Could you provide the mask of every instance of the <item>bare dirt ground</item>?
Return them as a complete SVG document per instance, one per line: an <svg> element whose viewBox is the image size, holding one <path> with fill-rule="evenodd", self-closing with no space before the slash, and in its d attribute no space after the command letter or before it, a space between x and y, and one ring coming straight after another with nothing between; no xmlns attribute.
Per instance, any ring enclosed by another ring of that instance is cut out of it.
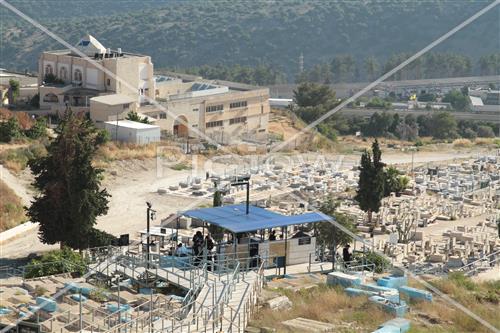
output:
<svg viewBox="0 0 500 333"><path fill-rule="evenodd" d="M164 165L158 166L156 159L148 159L144 160L115 161L107 168L104 181L104 185L111 195L108 214L98 218L97 227L101 229L116 235L128 233L132 236L137 232L145 228L146 221L146 201L150 201L157 212L158 219L154 222L158 224L160 220L175 212L192 208L207 203L207 200L174 196L166 194L158 194L158 189L165 188L186 179L192 175L192 170L175 171ZM39 242L36 229L0 246L0 258L16 258L25 257L32 253L37 253L59 247L42 244ZM464 158L476 157L481 151L472 149L464 150L450 149L446 151L431 151L415 152L413 159L415 165L425 163L434 163ZM1 178L28 204L34 193L28 188L32 178L28 171L23 172L19 175L14 175L4 170ZM384 162L391 164L398 164L411 163L412 158L411 153L390 150L383 153ZM357 164L359 160L359 153L344 155L345 162L349 164ZM220 163L214 163L211 168L221 175L226 166ZM204 177L206 170L200 169L197 176ZM328 154L328 157L340 156L335 154Z"/></svg>

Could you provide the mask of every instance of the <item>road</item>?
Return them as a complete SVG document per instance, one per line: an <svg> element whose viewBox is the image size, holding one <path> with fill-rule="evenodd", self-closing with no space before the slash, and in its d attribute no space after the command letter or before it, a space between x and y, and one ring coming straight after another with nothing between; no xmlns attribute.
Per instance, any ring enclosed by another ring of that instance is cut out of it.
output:
<svg viewBox="0 0 500 333"><path fill-rule="evenodd" d="M356 116L369 117L376 112L380 113L385 112L388 114L396 114L403 115L411 114L415 116L430 114L437 112L438 111L416 110L389 110L369 108L345 108L338 112L350 116ZM496 123L500 123L500 112L496 114L484 113L462 112L450 112L457 120L472 120L489 122Z"/></svg>

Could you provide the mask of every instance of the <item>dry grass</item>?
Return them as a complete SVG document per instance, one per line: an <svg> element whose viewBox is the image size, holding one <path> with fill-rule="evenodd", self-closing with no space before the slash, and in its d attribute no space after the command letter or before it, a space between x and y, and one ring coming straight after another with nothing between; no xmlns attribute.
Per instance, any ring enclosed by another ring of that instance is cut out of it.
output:
<svg viewBox="0 0 500 333"><path fill-rule="evenodd" d="M130 160L134 159L139 160L151 159L152 158L161 157L171 161L174 161L180 158L182 154L177 147L167 146L159 144L138 145L126 143L109 142L100 147L95 161L97 165L105 165L109 162L120 160Z"/></svg>
<svg viewBox="0 0 500 333"><path fill-rule="evenodd" d="M490 282L476 283L460 274L450 274L449 279L442 279L431 281L433 285L459 303L494 326L500 329L500 316L498 316L498 310L500 310L500 281ZM449 304L441 298L436 297L433 303L423 302L410 302L412 326L411 332L490 332L490 330L459 310Z"/></svg>
<svg viewBox="0 0 500 333"><path fill-rule="evenodd" d="M467 139L457 139L453 141L453 145L454 147L465 148L472 147L473 144L471 140Z"/></svg>
<svg viewBox="0 0 500 333"><path fill-rule="evenodd" d="M268 309L261 310L253 319L250 324L250 326L275 328L279 332L291 332L293 331L280 323L284 321L299 317L341 325L348 323L355 327L357 332L370 332L377 328L379 324L391 318L391 316L381 310L375 305L368 301L366 297L357 297L353 298L348 296L340 289L332 288L325 285L319 285L317 288L304 290L295 293L288 290L277 289L278 293L286 295L292 301L293 305L291 309L287 310L275 311ZM337 332L344 332L340 328Z"/></svg>
<svg viewBox="0 0 500 333"><path fill-rule="evenodd" d="M11 228L25 221L26 218L21 200L4 182L0 180L0 232Z"/></svg>
<svg viewBox="0 0 500 333"><path fill-rule="evenodd" d="M16 173L20 172L26 168L29 160L33 158L44 156L47 152L47 151L44 145L39 143L36 143L26 147L23 145L17 148L7 149L0 152L0 164L2 164L8 169Z"/></svg>
<svg viewBox="0 0 500 333"><path fill-rule="evenodd" d="M371 332L384 322L392 318L392 315L386 313L370 302L364 297L351 298L344 293L342 289L333 288L323 285L319 285L314 289L302 290L296 293L286 289L269 289L286 296L293 302L293 307L288 310L274 311L264 308L255 315L250 325L256 327L266 327L273 328L280 332L292 332L294 331L281 324L283 321L299 317L340 325L334 332ZM410 309L406 316L411 322L411 333L480 332L490 332L490 330L448 303L435 295L434 302L412 301L407 300ZM437 288L494 326L500 328L500 317L497 313L500 309L500 281L477 283L458 274L452 274L446 279L435 279L430 282ZM422 284L410 279L409 285L418 288L422 288ZM351 325L351 329L339 328L347 323Z"/></svg>

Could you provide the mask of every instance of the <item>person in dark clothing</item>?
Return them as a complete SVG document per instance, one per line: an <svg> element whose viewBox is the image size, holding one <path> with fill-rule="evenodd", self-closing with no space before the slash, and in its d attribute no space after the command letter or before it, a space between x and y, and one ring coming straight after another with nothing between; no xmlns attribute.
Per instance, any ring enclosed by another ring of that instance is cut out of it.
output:
<svg viewBox="0 0 500 333"><path fill-rule="evenodd" d="M276 239L276 234L275 230L272 230L269 236L269 240L271 241L275 241Z"/></svg>
<svg viewBox="0 0 500 333"><path fill-rule="evenodd" d="M199 231L197 231L195 235L193 237L193 253L195 257L194 260L195 264L198 265L200 261L200 256L202 252L203 245L203 241L204 242L202 233Z"/></svg>
<svg viewBox="0 0 500 333"><path fill-rule="evenodd" d="M205 240L204 247L205 245L207 252L207 256L208 268L211 272L212 268L213 264L212 265L213 259L212 251L215 246L215 244L209 233L205 238Z"/></svg>
<svg viewBox="0 0 500 333"><path fill-rule="evenodd" d="M350 246L348 243L343 249L343 259L345 267L347 268L348 264L352 259L352 256L350 252L349 251Z"/></svg>

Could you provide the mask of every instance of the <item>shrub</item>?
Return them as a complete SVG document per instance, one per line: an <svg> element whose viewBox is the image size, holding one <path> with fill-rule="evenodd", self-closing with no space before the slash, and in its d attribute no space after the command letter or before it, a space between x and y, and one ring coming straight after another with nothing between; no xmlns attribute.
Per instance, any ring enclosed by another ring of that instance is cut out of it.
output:
<svg viewBox="0 0 500 333"><path fill-rule="evenodd" d="M45 155L47 151L44 145L40 144L34 144L27 147L20 148L14 149L9 149L4 151L0 153L0 163L4 164L8 168L16 172L21 171L25 169L27 165L29 160L40 157Z"/></svg>
<svg viewBox="0 0 500 333"><path fill-rule="evenodd" d="M38 139L46 136L47 133L46 128L46 120L43 118L38 118L31 128L26 131L26 136L32 139Z"/></svg>
<svg viewBox="0 0 500 333"><path fill-rule="evenodd" d="M13 117L8 120L8 121L0 123L0 142L4 142L8 143L17 138L21 138L22 134L17 118Z"/></svg>
<svg viewBox="0 0 500 333"><path fill-rule="evenodd" d="M45 294L48 290L42 286L39 285L35 287L34 293L37 297L45 295Z"/></svg>
<svg viewBox="0 0 500 333"><path fill-rule="evenodd" d="M114 244L117 240L117 238L113 235L101 230L93 228L88 234L87 236L88 244L87 244L89 248L96 247L106 246Z"/></svg>
<svg viewBox="0 0 500 333"><path fill-rule="evenodd" d="M366 254L366 259L370 262L374 264L375 264L375 272L378 273L383 273L386 269L390 267L390 261L383 256L378 254L374 252L369 252L367 253Z"/></svg>
<svg viewBox="0 0 500 333"><path fill-rule="evenodd" d="M495 137L494 131L493 130L490 126L482 125L483 126L478 126L477 130L477 134L479 137L483 137L490 138Z"/></svg>
<svg viewBox="0 0 500 333"><path fill-rule="evenodd" d="M33 259L25 268L25 278L32 278L64 273L77 273L81 275L85 273L86 267L84 258L78 253L73 251L69 248L66 247L60 250L51 251L45 254L39 259Z"/></svg>

